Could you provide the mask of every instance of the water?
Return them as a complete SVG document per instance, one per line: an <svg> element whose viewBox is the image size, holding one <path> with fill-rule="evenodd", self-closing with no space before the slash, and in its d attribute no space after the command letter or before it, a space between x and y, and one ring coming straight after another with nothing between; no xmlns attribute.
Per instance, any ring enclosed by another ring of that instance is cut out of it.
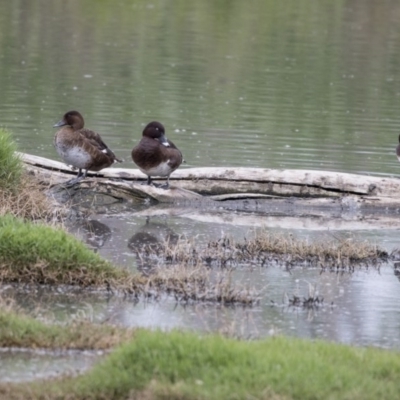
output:
<svg viewBox="0 0 400 400"><path fill-rule="evenodd" d="M99 359L100 353L85 351L51 351L23 349L2 349L0 352L0 380L3 382L18 382L22 380L27 381L37 379L41 379L55 377L61 374L75 375L84 371L94 364L95 361Z"/></svg>
<svg viewBox="0 0 400 400"><path fill-rule="evenodd" d="M181 149L187 162L185 167L230 166L329 170L385 176L398 176L399 166L394 151L398 138L400 99L399 4L390 0L380 2L350 1L269 1L191 2L167 0L144 1L44 0L33 2L9 2L0 0L0 125L11 130L22 151L58 160L52 144L53 126L67 110L77 109L85 116L86 126L101 133L105 141L125 162L122 167L133 167L129 153L139 139L144 125L155 118L165 125L168 135ZM91 295L83 303L73 295L20 298L21 304L37 302L57 313L63 319L89 304L95 319L110 318L126 326L181 327L202 331L228 331L243 337L261 337L276 333L312 338L320 338L352 344L399 348L400 330L399 282L390 263L379 271L371 270L339 275L304 269L288 271L280 267L238 271L239 278L266 288L260 306L250 309L217 307L211 305L177 306L170 298L161 303L134 303ZM199 211L187 208L156 207L152 209L131 209L120 213L96 215L70 226L71 231L115 264L136 268L136 259L128 244L134 235L146 229L146 216L150 215L159 239L170 233L207 240L228 234L241 239L254 224L306 237L354 232L355 237L372 239L389 251L398 246L398 216L388 215L384 221L365 220L362 215L338 215L332 220L316 212L312 215L280 216L218 210ZM284 296L307 295L310 283L316 285L324 299L324 306L312 311L288 307Z"/></svg>
<svg viewBox="0 0 400 400"><path fill-rule="evenodd" d="M304 1L300 6L295 0L278 4L274 1L255 1L250 5L237 0L228 3L205 1L200 4L187 4L183 1L121 1L117 3L73 0L68 2L42 0L33 4L1 2L0 22L2 29L0 44L2 48L0 86L2 95L0 99L1 125L11 129L20 143L21 150L57 159L51 142L54 131L52 127L68 109L78 109L85 117L87 126L100 132L111 147L131 166L130 150L140 137L143 126L152 119L160 120L166 127L168 135L181 147L189 166L235 166L320 169L390 175L397 174L398 164L392 152L398 137L400 96L399 80L400 72L397 44L400 29L395 18L399 5L389 1L371 4L360 1L342 3Z"/></svg>

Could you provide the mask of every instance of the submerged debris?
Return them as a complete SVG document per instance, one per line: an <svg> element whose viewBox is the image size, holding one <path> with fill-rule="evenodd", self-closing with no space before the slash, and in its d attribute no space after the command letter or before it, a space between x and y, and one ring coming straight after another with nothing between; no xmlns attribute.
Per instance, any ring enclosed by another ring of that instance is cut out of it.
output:
<svg viewBox="0 0 400 400"><path fill-rule="evenodd" d="M289 306L296 307L301 307L309 309L318 307L322 305L324 300L323 297L318 296L314 297L313 296L305 297L301 297L294 295L293 294L293 298L289 298Z"/></svg>

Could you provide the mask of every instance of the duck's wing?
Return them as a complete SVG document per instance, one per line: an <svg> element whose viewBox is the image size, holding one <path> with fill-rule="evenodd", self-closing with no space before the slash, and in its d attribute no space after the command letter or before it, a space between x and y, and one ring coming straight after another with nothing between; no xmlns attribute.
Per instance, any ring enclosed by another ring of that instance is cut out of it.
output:
<svg viewBox="0 0 400 400"><path fill-rule="evenodd" d="M87 129L83 128L85 129L80 129L79 132L85 139L100 150L104 150L109 148L108 147L103 141L100 135L97 133L91 130Z"/></svg>
<svg viewBox="0 0 400 400"><path fill-rule="evenodd" d="M179 151L179 153L183 154L182 153L174 144L174 143L169 140L168 141L169 146L171 149L175 149Z"/></svg>
<svg viewBox="0 0 400 400"><path fill-rule="evenodd" d="M171 159L169 162L169 164L173 170L174 170L179 167L180 164L186 161L184 161L182 152L178 149L172 141L168 140L169 146L167 151L171 151L175 153L177 155L173 157L171 157Z"/></svg>
<svg viewBox="0 0 400 400"><path fill-rule="evenodd" d="M109 156L114 160L118 162L122 162L122 160L118 159L113 152L104 142L101 137L98 133L88 129L84 128L78 131L84 137L85 141L89 142L90 144Z"/></svg>

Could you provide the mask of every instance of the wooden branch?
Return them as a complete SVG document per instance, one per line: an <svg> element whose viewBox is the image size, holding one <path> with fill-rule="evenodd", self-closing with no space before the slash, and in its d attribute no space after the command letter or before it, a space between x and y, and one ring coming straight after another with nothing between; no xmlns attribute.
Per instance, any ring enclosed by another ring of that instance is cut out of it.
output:
<svg viewBox="0 0 400 400"><path fill-rule="evenodd" d="M295 198L315 198L314 205L325 204L323 199L340 199L340 207L387 207L391 208L400 206L400 179L375 177L344 173L326 171L298 170L281 170L254 168L181 168L173 173L170 180L170 190L161 189L146 185L140 185L147 177L137 169L109 168L96 173L89 172L88 177L72 189L73 191L90 190L117 198L141 201L148 199L160 202L197 201L259 199L259 207L262 199L273 200L290 197ZM41 157L24 154L20 155L26 166L28 171L36 176L43 182L52 186L60 184L71 178L71 174L77 174L71 168L62 163Z"/></svg>

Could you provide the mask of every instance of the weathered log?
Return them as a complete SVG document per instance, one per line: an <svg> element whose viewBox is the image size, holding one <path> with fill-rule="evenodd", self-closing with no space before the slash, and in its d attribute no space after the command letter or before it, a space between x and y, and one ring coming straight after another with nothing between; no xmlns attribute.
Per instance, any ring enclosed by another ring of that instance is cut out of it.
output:
<svg viewBox="0 0 400 400"><path fill-rule="evenodd" d="M171 177L171 190L166 190L139 184L145 181L146 176L136 169L109 168L95 173L89 172L88 177L71 190L77 191L90 190L120 199L142 200L148 199L160 202L228 200L233 199L260 199L293 198L315 198L314 205L326 204L326 199L339 199L340 207L354 208L373 207L391 208L400 206L400 180L395 178L366 176L353 174L325 171L291 170L281 170L254 168L183 168L174 172ZM34 174L42 181L49 185L58 185L69 179L76 171L62 163L44 158L25 154L20 154L29 172ZM325 197L325 203L321 200Z"/></svg>

